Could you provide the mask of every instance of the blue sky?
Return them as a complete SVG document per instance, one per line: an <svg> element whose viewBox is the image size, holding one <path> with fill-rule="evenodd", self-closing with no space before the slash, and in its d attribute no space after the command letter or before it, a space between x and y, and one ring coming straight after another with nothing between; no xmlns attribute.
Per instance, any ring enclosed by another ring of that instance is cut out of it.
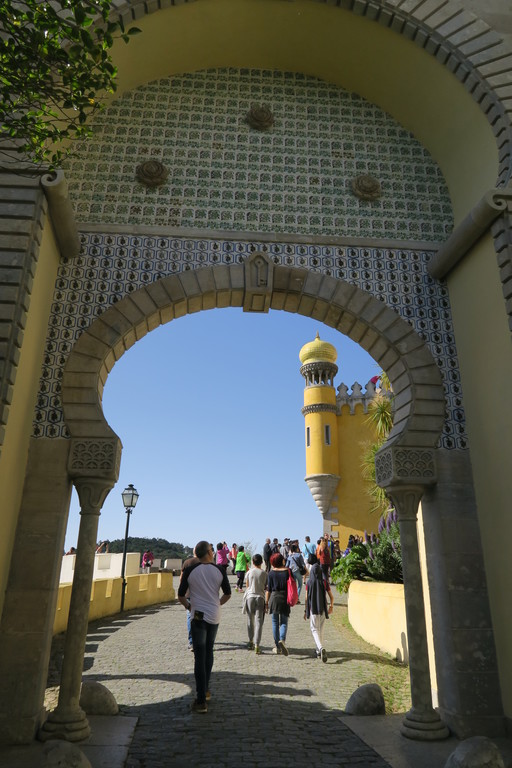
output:
<svg viewBox="0 0 512 768"><path fill-rule="evenodd" d="M338 351L336 384L365 384L380 370L367 353L345 336L309 318L280 311L263 314L243 313L241 309L231 308L188 315L153 331L131 348L114 367L106 383L103 405L106 418L124 443L119 481L106 499L99 522L99 540L124 538L126 518L120 492L131 482L141 494L130 521L130 536L161 537L193 547L197 540L251 542L260 552L266 537L318 537L322 531L322 520L305 481L304 423L302 413L304 380L300 374L299 349L319 332L322 339L330 341ZM80 505L74 491L66 536L66 549L77 544Z"/></svg>

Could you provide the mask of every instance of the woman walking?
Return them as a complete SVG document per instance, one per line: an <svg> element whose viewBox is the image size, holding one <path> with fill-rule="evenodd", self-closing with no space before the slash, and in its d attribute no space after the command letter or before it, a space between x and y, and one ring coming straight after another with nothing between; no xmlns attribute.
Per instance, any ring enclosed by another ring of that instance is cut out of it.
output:
<svg viewBox="0 0 512 768"><path fill-rule="evenodd" d="M249 567L249 560L244 550L244 546L240 545L237 555L236 560L235 572L237 576L236 592L243 591L243 587L245 578L245 574Z"/></svg>
<svg viewBox="0 0 512 768"><path fill-rule="evenodd" d="M247 616L248 646L249 651L254 649L256 654L261 654L260 644L265 614L265 590L267 579L267 575L266 571L262 569L263 557L259 554L255 554L252 558L253 565L246 574L245 578L246 590L244 594L244 610Z"/></svg>
<svg viewBox="0 0 512 768"><path fill-rule="evenodd" d="M329 578L331 563L331 558L328 544L325 538L322 538L319 543L317 549L317 557L321 567L326 583L329 584Z"/></svg>
<svg viewBox="0 0 512 768"><path fill-rule="evenodd" d="M315 555L310 555L307 562L310 566L310 574L306 586L306 602L305 606L304 619L310 618L310 627L316 647L316 656L321 659L324 664L327 660L327 653L323 645L323 637L325 621L333 611L333 595L329 585L329 581L325 579L322 569ZM329 596L330 602L329 607L327 604L327 595Z"/></svg>
<svg viewBox="0 0 512 768"><path fill-rule="evenodd" d="M276 553L270 558L271 569L268 575L267 587L265 595L265 609L272 615L272 629L275 646L272 650L273 653L288 656L288 650L285 644L290 608L287 602L287 581L290 576L283 557L280 553Z"/></svg>
<svg viewBox="0 0 512 768"><path fill-rule="evenodd" d="M232 568L232 572L233 576L235 574L236 564L236 560L238 552L237 545L236 543L233 543L231 548L229 552L229 559L231 562Z"/></svg>
<svg viewBox="0 0 512 768"><path fill-rule="evenodd" d="M300 596L303 583L303 577L307 572L306 566L303 557L297 544L293 544L291 547L291 551L287 558L286 565L290 570L297 584L298 596L299 598L298 603L300 603Z"/></svg>

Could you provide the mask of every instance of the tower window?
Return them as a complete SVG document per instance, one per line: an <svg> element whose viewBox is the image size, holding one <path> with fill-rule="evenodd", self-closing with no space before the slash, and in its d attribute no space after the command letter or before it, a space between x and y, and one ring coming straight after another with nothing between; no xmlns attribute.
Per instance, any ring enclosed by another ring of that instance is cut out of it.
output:
<svg viewBox="0 0 512 768"><path fill-rule="evenodd" d="M306 427L306 447L310 447L310 426Z"/></svg>
<svg viewBox="0 0 512 768"><path fill-rule="evenodd" d="M325 444L327 445L331 445L331 438L330 425L325 425Z"/></svg>

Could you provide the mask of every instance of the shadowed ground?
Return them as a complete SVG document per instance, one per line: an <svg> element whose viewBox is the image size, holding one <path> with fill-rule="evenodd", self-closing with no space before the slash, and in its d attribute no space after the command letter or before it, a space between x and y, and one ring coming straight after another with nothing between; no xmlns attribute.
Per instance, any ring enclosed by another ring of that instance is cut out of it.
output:
<svg viewBox="0 0 512 768"><path fill-rule="evenodd" d="M404 711L410 706L407 668L395 662L377 649L363 642L348 626L345 607L335 592L335 613L326 625L325 644L329 661L325 664L315 658L313 641L301 604L292 609L287 642L289 657L272 655L271 623L268 616L264 626L261 657L247 650L246 618L241 612L242 595L234 592L230 601L224 606L215 649L215 661L211 684L212 698L207 715L191 714L190 705L194 697L193 656L187 649L186 612L178 603L158 606L141 611L128 613L90 624L87 642L84 678L98 680L112 691L125 714L139 717L126 768L178 768L200 764L207 766L269 766L269 755L284 756L291 749L294 766L373 766L385 768L388 764L341 722L339 717L351 693L362 683L378 682L384 690L389 711ZM54 671L58 666L59 639L55 640L53 657ZM49 705L54 698L54 688L47 691Z"/></svg>

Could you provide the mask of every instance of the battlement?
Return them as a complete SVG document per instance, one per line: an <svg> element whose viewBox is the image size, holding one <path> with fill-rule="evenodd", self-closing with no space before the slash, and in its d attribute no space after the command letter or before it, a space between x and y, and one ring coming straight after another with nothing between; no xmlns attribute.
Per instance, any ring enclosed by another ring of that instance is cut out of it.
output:
<svg viewBox="0 0 512 768"><path fill-rule="evenodd" d="M336 406L338 415L341 414L341 410L344 405L348 405L350 409L350 415L354 415L356 405L361 404L365 415L368 411L368 407L371 401L378 395L391 398L393 392L376 386L371 380L366 384L364 392L362 387L358 382L354 382L350 393L347 385L342 383L337 387Z"/></svg>

